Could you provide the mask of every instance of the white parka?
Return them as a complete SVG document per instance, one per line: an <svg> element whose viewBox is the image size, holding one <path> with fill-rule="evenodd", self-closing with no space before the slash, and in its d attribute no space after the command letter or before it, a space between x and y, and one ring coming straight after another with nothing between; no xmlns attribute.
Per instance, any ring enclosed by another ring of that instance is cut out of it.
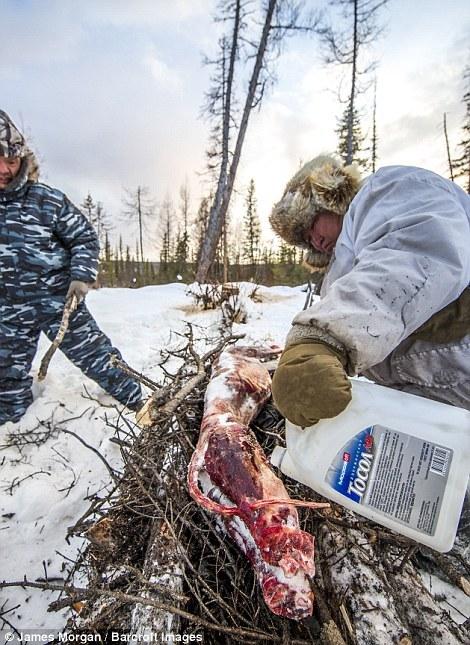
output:
<svg viewBox="0 0 470 645"><path fill-rule="evenodd" d="M335 254L323 284L320 301L296 316L288 340L288 344L317 339L322 340L344 351L348 358L349 373L361 373L385 361L407 338L433 315L458 298L470 284L470 197L455 184L429 171L413 167L391 166L383 168L367 179L351 203L335 248ZM470 338L462 340L456 367L460 380L467 380L470 388ZM386 381L403 382L388 365ZM462 351L466 353L466 366L462 375L463 358ZM408 351L413 351L409 343L405 344Z"/></svg>

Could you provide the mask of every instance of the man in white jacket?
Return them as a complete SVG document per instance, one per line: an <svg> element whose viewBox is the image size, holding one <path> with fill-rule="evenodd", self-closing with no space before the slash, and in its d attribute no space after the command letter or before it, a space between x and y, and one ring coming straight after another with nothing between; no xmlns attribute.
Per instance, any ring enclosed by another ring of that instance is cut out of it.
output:
<svg viewBox="0 0 470 645"><path fill-rule="evenodd" d="M311 425L320 419L337 416L350 401L350 388L347 375L362 374L384 385L469 409L470 403L470 197L455 184L427 170L402 166L384 167L362 182L355 167L346 167L332 157L321 156L306 164L288 184L281 200L274 208L270 218L273 229L287 242L308 249L307 262L318 270L327 270L318 302L296 316L273 380L273 399L283 415L299 426Z"/></svg>

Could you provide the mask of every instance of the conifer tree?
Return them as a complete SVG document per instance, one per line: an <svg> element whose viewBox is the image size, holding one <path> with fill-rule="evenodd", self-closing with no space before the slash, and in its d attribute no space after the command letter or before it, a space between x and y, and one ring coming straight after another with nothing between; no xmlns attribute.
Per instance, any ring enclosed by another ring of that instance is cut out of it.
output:
<svg viewBox="0 0 470 645"><path fill-rule="evenodd" d="M94 201L90 192L89 192L84 200L80 206L81 209L87 218L90 223L94 226L95 212L96 205Z"/></svg>
<svg viewBox="0 0 470 645"><path fill-rule="evenodd" d="M112 251L109 239L108 231L105 234L104 256L105 261L109 263L112 259Z"/></svg>
<svg viewBox="0 0 470 645"><path fill-rule="evenodd" d="M371 169L374 174L376 170L377 159L378 155L377 149L378 147L377 126L377 79L375 79L374 84L374 98L373 107L372 128L371 151Z"/></svg>
<svg viewBox="0 0 470 645"><path fill-rule="evenodd" d="M104 251L105 239L106 236L110 231L112 227L110 220L106 213L102 203L100 202L95 203L91 194L89 193L80 206L88 220L96 231L102 252Z"/></svg>
<svg viewBox="0 0 470 645"><path fill-rule="evenodd" d="M178 235L175 247L175 259L178 264L178 270L183 271L188 261L190 252L189 223L190 195L187 181L180 187L180 214L182 221L182 229Z"/></svg>
<svg viewBox="0 0 470 645"><path fill-rule="evenodd" d="M458 145L460 155L453 163L456 178L462 178L464 182L464 187L470 195L470 66L468 66L464 73L464 78L466 85L463 101L465 106L465 112L464 121L462 127L462 138Z"/></svg>
<svg viewBox="0 0 470 645"><path fill-rule="evenodd" d="M281 242L278 252L278 262L281 264L285 264L289 263L290 253L290 248L285 242Z"/></svg>
<svg viewBox="0 0 470 645"><path fill-rule="evenodd" d="M261 230L259 218L257 212L257 205L255 194L255 184L253 179L250 180L246 201L246 210L244 218L244 233L243 258L251 265L257 264L259 260L260 250L260 244Z"/></svg>
<svg viewBox="0 0 470 645"><path fill-rule="evenodd" d="M172 260L172 244L171 225L175 218L173 204L168 196L163 202L160 209L160 217L162 233L161 241L160 262L162 271L166 272L168 270L169 264Z"/></svg>
<svg viewBox="0 0 470 645"><path fill-rule="evenodd" d="M361 129L359 114L355 107L351 118L350 108L349 104L344 110L343 115L338 124L336 131L338 135L338 153L346 164L353 161L362 167L366 167L367 161L363 155L361 155L365 138Z"/></svg>
<svg viewBox="0 0 470 645"><path fill-rule="evenodd" d="M367 65L361 64L360 55L381 33L381 28L377 26L377 13L389 0L331 0L330 4L340 10L345 24L344 28L328 25L322 28L320 32L326 49L325 62L344 66L350 73L350 87L348 97L345 101L346 107L338 125L339 142L338 151L346 165L354 162L366 167L366 161L360 154L364 138L361 131L357 102L358 96L364 89L359 86L359 78L373 69L375 64Z"/></svg>

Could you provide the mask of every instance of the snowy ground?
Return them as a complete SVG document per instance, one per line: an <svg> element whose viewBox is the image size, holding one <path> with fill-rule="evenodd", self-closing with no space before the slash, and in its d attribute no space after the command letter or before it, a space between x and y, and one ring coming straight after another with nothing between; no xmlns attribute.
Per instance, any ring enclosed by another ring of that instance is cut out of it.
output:
<svg viewBox="0 0 470 645"><path fill-rule="evenodd" d="M32 581L45 577L44 565L49 579L62 578L63 556L74 558L81 545L78 539L65 542L67 527L73 526L89 505L87 496L106 486L109 481L105 465L72 435L61 432L62 428L74 432L99 451L112 466L119 467L119 448L109 440L113 433L104 419L116 419L122 409L92 381L84 376L58 351L52 359L45 381L34 384L34 401L19 424L8 423L0 427L0 580L21 580L25 576ZM217 336L221 312L196 310L192 297L186 293L186 285L173 284L135 289L103 289L89 293L87 304L101 327L111 338L131 366L156 381L160 380L160 349L183 342L174 332L183 332L186 320L201 327L201 334ZM283 343L292 318L303 306L305 295L300 288L279 287L257 290L263 302L254 302L247 297L248 324L234 326L235 333L245 333L247 341ZM20 605L5 616L17 629L60 629L65 623L65 614L47 613L47 605L56 595L33 590L7 589L0 592L0 612ZM21 448L7 445L17 440L18 434L47 429L47 423L57 430L43 445ZM33 367L33 376L37 374L40 361L50 343L42 336ZM253 285L246 284L243 289L247 294L253 292Z"/></svg>
<svg viewBox="0 0 470 645"><path fill-rule="evenodd" d="M81 542L76 539L66 542L67 527L73 526L88 507L87 496L107 486L109 479L104 463L72 435L64 433L62 429L74 432L101 453L112 466L119 467L119 449L110 440L112 432L105 419L115 420L122 411L108 395L57 352L52 361L45 381L34 384L34 402L20 423L0 426L0 580L21 580L24 576L33 581L44 577L46 567L49 580L63 577L62 566L66 558L75 558ZM184 331L185 321L198 325L203 333L217 337L221 312L197 310L182 283L136 289L103 289L89 294L87 303L102 329L108 334L131 366L156 381L160 380L161 350L182 343L175 333ZM245 298L248 315L248 324L233 325L235 333L246 333L246 342L283 343L293 317L303 306L306 294L298 287L261 288L257 292L260 302ZM13 609L4 616L19 630L60 630L65 623L66 613L47 613L48 603L57 596L29 589L10 588L0 591L0 613ZM461 622L470 614L469 599L451 586L429 579L432 590L446 593L449 603L457 608L455 619ZM19 448L10 444L17 442L20 433L43 430L56 429L45 443ZM40 360L50 343L42 337L32 373L37 374ZM243 291L246 296L253 291L253 285L244 284Z"/></svg>

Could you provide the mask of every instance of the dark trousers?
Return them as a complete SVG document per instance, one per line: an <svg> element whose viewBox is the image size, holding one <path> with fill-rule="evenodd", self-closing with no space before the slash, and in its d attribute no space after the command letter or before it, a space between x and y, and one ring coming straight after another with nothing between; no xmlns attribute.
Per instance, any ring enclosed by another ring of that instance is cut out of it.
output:
<svg viewBox="0 0 470 645"><path fill-rule="evenodd" d="M29 374L41 331L53 340L59 329L64 304L64 297L56 297L37 303L0 306L0 424L10 421L19 421L32 401L32 378ZM70 318L68 329L59 348L85 374L121 403L132 405L142 397L140 384L110 364L111 355L121 358L119 350L113 347L109 338L101 331L83 301Z"/></svg>

